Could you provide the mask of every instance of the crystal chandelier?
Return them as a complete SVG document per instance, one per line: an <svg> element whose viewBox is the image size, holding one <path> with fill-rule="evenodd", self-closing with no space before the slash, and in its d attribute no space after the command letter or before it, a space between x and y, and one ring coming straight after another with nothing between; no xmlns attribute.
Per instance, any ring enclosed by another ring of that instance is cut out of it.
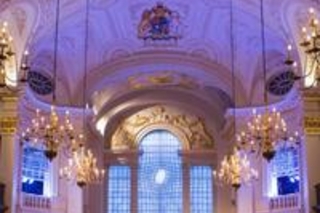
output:
<svg viewBox="0 0 320 213"><path fill-rule="evenodd" d="M64 167L60 169L60 176L61 178L65 178L69 181L75 181L79 187L83 187L89 184L102 182L103 178L104 180L105 170L97 168L97 160L93 155L91 151L92 150L87 150L83 147L72 153L72 157L68 160L68 164Z"/></svg>
<svg viewBox="0 0 320 213"><path fill-rule="evenodd" d="M292 79L291 77L292 82L302 79L305 81L303 83L306 88L311 88L316 86L320 80L320 64L319 60L320 48L320 36L319 21L315 12L315 8L309 8L308 20L301 30L301 36L300 45L303 50L302 50L305 65L301 66L302 67L302 74L298 75L296 71L297 67L297 64L293 58L292 53L292 45L288 45L287 52L287 57L284 63L289 66L289 68L292 72Z"/></svg>
<svg viewBox="0 0 320 213"><path fill-rule="evenodd" d="M8 24L7 22L3 22L0 33L0 88L7 87L11 88L12 86L17 84L17 80L13 79L9 77L7 69L14 59L15 54L13 50L13 38L10 34L8 28ZM27 81L27 74L29 70L28 61L28 55L29 55L28 51L25 51L23 55L20 70L21 70L20 75L21 75L18 81L22 83L26 83Z"/></svg>
<svg viewBox="0 0 320 213"><path fill-rule="evenodd" d="M240 152L236 147L231 155L226 155L223 159L218 170L219 171L214 171L214 175L218 183L221 183L227 185L231 185L236 191L240 188L242 184L245 184L258 177L258 172L252 168L246 154L244 152ZM236 121L236 88L235 83L236 78L235 73L235 59L234 55L235 51L234 44L235 39L234 36L234 31L233 16L234 18L233 9L233 0L230 0L230 44L231 60L232 82L232 97L234 101L233 118L234 137L233 139L235 142L236 134L236 126L237 128Z"/></svg>
<svg viewBox="0 0 320 213"><path fill-rule="evenodd" d="M285 121L282 117L280 112L278 112L274 107L271 111L268 107L259 115L254 108L252 118L248 122L246 131L242 131L241 133L237 135L237 144L239 148L243 150L247 150L251 152L261 153L263 157L269 161L275 156L276 150L280 145L290 141L294 142L298 140L297 132L294 136L290 136L287 129L287 125Z"/></svg>
<svg viewBox="0 0 320 213"><path fill-rule="evenodd" d="M272 160L276 153L276 150L282 142L286 142L298 140L297 134L291 136L288 131L286 122L279 112L274 108L270 109L268 100L268 96L266 87L267 83L267 74L265 38L264 13L264 7L263 0L260 0L261 30L262 50L261 48L262 56L262 65L264 84L264 103L265 107L262 109L261 113L254 110L251 119L247 122L246 130L237 135L237 145L239 149L257 153L262 155L268 161Z"/></svg>
<svg viewBox="0 0 320 213"><path fill-rule="evenodd" d="M230 185L236 190L237 190L243 185L241 184L246 184L258 178L258 172L254 169L252 168L249 160L248 159L246 154L234 148L233 153L230 155L226 155L223 159L218 170L219 171L214 171L214 175L218 182L219 182L226 185Z"/></svg>
<svg viewBox="0 0 320 213"><path fill-rule="evenodd" d="M55 85L54 89L52 93L52 102L51 111L49 116L45 115L41 115L41 111L37 109L35 118L31 122L31 127L26 128L26 130L22 133L21 138L24 142L34 144L39 144L43 145L44 149L45 156L51 161L56 157L60 148L64 148L68 151L73 151L77 149L77 147L81 146L81 142L78 142L79 138L75 136L74 131L74 127L70 119L69 113L67 110L64 118L60 118L56 110L55 103L56 105L56 97L57 73L57 68L58 60L57 62L58 52L59 24L59 16L60 2L61 1L57 0L56 9L57 10L56 17L56 23L54 49L54 79Z"/></svg>
<svg viewBox="0 0 320 213"><path fill-rule="evenodd" d="M56 111L54 106L51 106L50 116L47 118L41 114L39 109L36 110L36 114L35 118L31 122L31 127L28 127L25 132L22 133L22 138L23 142L30 143L33 145L42 144L45 148L44 153L47 158L51 161L57 156L59 148L63 145L68 146L67 148L71 148L71 151L74 151L77 147L79 145L74 133L74 128L70 120L69 112L67 110L64 119L60 119Z"/></svg>

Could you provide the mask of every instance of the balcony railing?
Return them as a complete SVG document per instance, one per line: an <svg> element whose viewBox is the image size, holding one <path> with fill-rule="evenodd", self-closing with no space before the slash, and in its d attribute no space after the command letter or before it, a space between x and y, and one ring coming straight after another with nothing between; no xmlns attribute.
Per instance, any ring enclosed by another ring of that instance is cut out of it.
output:
<svg viewBox="0 0 320 213"><path fill-rule="evenodd" d="M270 210L275 211L281 211L285 210L296 209L300 208L300 203L299 194L289 194L291 195L280 196L272 198L270 198Z"/></svg>
<svg viewBox="0 0 320 213"><path fill-rule="evenodd" d="M22 208L29 208L43 210L47 210L51 208L51 198L42 196L33 195L29 194L23 194L25 193L21 194L22 198L21 201Z"/></svg>

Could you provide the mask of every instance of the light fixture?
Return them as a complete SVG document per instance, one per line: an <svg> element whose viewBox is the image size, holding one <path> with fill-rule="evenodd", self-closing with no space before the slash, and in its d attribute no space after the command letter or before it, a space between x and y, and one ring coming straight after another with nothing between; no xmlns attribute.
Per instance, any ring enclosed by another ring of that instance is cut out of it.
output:
<svg viewBox="0 0 320 213"><path fill-rule="evenodd" d="M59 22L60 0L57 0L56 9L56 23L54 49L54 80L55 84L54 89L52 95L52 102L51 111L48 117L46 114L42 115L41 116L42 112L38 109L36 110L36 114L35 118L31 120L31 126L27 128L22 134L22 138L23 142L34 144L39 144L43 145L44 149L45 156L51 161L56 157L60 148L69 149L73 151L79 146L78 139L74 133L74 127L70 119L69 113L67 110L64 118L60 118L56 110L55 103L56 105L56 96L57 74L58 54Z"/></svg>
<svg viewBox="0 0 320 213"><path fill-rule="evenodd" d="M105 170L97 168L97 160L93 155L91 151L92 150L86 150L85 147L81 147L81 148L72 153L72 157L68 159L68 164L64 167L60 169L60 177L62 178L66 178L66 180L71 181L75 181L79 187L83 187L89 184L96 183L100 183L104 178L105 174Z"/></svg>
<svg viewBox="0 0 320 213"><path fill-rule="evenodd" d="M31 127L26 128L26 129L22 134L22 138L23 142L29 143L32 145L42 144L44 148L44 153L47 158L51 161L57 156L59 149L62 145L66 145L63 147L68 149L70 148L73 152L78 146L76 139L73 125L70 120L70 116L67 110L64 119L60 119L55 109L55 106L51 106L51 111L49 116L41 115L41 113L39 109L36 110L36 114L35 118L31 122Z"/></svg>
<svg viewBox="0 0 320 213"><path fill-rule="evenodd" d="M14 63L15 58L15 54L13 50L13 38L10 34L8 27L8 22L3 22L0 33L0 88L5 88L3 87L11 88L19 83L26 83L27 81L27 74L29 70L28 59L29 52L28 51L24 51L20 68L19 77L18 75L18 80L12 78L9 74L8 68Z"/></svg>
<svg viewBox="0 0 320 213"><path fill-rule="evenodd" d="M65 178L69 181L74 180L77 184L81 188L87 185L95 183L100 183L104 178L105 170L98 168L97 164L97 160L89 149L88 150L84 147L85 143L80 143L80 148L78 148L73 151L72 156L68 160L68 164L64 168L60 169L60 177ZM89 14L89 0L86 0L86 8L85 31L85 37L84 59L83 92L83 134L80 135L83 141L85 141L86 131L86 110L88 105L86 105L87 78L88 62L88 42L89 18L88 20Z"/></svg>
<svg viewBox="0 0 320 213"><path fill-rule="evenodd" d="M246 184L254 179L258 178L258 172L252 168L250 163L247 157L246 153L242 152L235 147L233 150L232 154L224 156L223 160L221 162L219 169L214 171L214 175L217 183L221 183L224 185L229 185L235 189L236 191L240 188L242 184ZM231 60L232 82L232 97L234 102L233 117L233 121L234 135L233 142L236 143L236 134L237 130L236 121L236 87L235 83L236 78L235 73L235 51L234 44L235 40L234 35L234 24L233 20L234 15L233 8L233 0L230 0L230 44Z"/></svg>
<svg viewBox="0 0 320 213"><path fill-rule="evenodd" d="M290 43L287 48L287 57L284 63L290 67L288 68L292 71L293 75L291 80L293 81L303 80L302 84L306 89L311 88L317 86L320 79L320 36L319 19L318 19L314 8L309 8L308 16L308 20L301 30L301 36L300 45L302 49L302 58L304 58L304 65L300 67L302 67L302 71L301 75L297 75L297 63L294 59L292 55L292 46Z"/></svg>
<svg viewBox="0 0 320 213"><path fill-rule="evenodd" d="M236 148L234 148L233 153L230 155L226 155L221 162L220 167L218 171L214 171L214 175L217 181L217 182L221 183L225 185L230 185L236 190L237 190L244 184L246 184L258 178L258 172L254 169L252 168L249 160L245 152L241 152Z"/></svg>
<svg viewBox="0 0 320 213"><path fill-rule="evenodd" d="M248 151L257 153L261 153L263 157L269 161L272 160L276 153L276 149L280 146L288 142L296 142L299 138L297 132L293 136L289 134L287 129L287 125L285 121L282 117L280 112L278 112L274 107L271 111L268 106L264 109L260 115L254 108L252 116L250 120L247 124L246 131L241 131L237 136L237 144L239 148Z"/></svg>
<svg viewBox="0 0 320 213"><path fill-rule="evenodd" d="M255 152L262 155L268 161L272 160L276 153L276 149L284 142L294 141L299 140L298 134L292 135L288 131L286 122L279 111L274 107L270 109L268 98L267 89L267 75L265 37L264 10L263 0L260 0L261 30L262 50L261 48L262 56L262 65L264 84L264 106L261 111L253 110L253 114L251 118L248 122L245 131L241 131L237 136L237 144L238 148L252 152Z"/></svg>

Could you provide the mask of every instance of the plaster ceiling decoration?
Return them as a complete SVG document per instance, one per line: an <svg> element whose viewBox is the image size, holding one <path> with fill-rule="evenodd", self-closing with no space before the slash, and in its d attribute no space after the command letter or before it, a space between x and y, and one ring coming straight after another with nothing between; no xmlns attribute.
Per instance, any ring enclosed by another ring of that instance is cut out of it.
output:
<svg viewBox="0 0 320 213"><path fill-rule="evenodd" d="M109 124L118 121L142 110L157 105L163 105L190 110L200 117L213 118L217 132L224 124L224 114L226 109L233 106L242 107L253 107L261 104L261 92L264 85L261 79L261 43L259 5L256 0L246 0L236 1L234 11L235 28L236 104L231 100L230 33L229 4L223 0L210 0L188 1L182 0L162 1L166 7L180 15L183 26L183 35L174 46L147 45L136 35L143 11L154 7L158 1L154 0L93 0L91 4L89 17L88 80L87 102L92 106L96 116L94 123L100 123L99 133L107 138L107 129L115 130ZM45 76L52 76L55 18L55 1L19 0L0 7L0 19L4 18L13 23L14 36L17 41L18 52L22 53L24 47L29 46L31 67ZM83 92L83 68L85 16L85 1L62 0L61 5L58 59L57 106L82 108L82 102L79 94ZM277 66L285 59L287 40L298 35L299 23L303 18L302 11L309 7L310 1L286 0L281 1L271 0L266 4L266 37L268 61L268 78L284 71ZM27 90L28 100L42 102L50 107L51 97ZM271 96L270 104L282 100L285 96ZM293 38L294 42L299 38Z"/></svg>
<svg viewBox="0 0 320 213"><path fill-rule="evenodd" d="M90 11L89 23L90 33L89 37L90 41L89 54L90 54L89 67L91 71L91 75L95 75L94 70L107 66L120 58L126 58L139 53L147 51L155 53L163 51L174 52L181 55L195 55L222 65L229 68L230 64L229 39L228 5L223 1L205 1L189 2L177 0L170 2L162 2L166 7L173 11L177 11L182 18L185 29L183 37L175 47L146 47L143 42L137 36L137 31L143 11L154 7L157 2L144 0L132 1L125 0L123 1L94 1ZM61 105L78 105L77 95L81 84L82 59L83 55L84 4L65 0L61 8L61 34L59 38L59 71L65 90L61 93L69 95L58 99ZM247 95L250 98L250 92L257 87L254 86L256 69L258 62L260 39L259 7L254 1L242 1L237 3L235 8L236 42L237 75L245 87ZM43 52L52 52L52 37L54 26L54 21L53 1L39 3L39 14L40 19L32 39L33 60L36 64ZM268 48L284 54L286 41L283 27L280 22L272 20L281 15L277 8L268 5L268 12L275 14L267 18L267 28ZM105 69L103 77L99 76L100 81L109 78L109 69ZM44 101L49 102L51 101L42 97L37 97ZM51 64L50 59L46 63Z"/></svg>
<svg viewBox="0 0 320 213"><path fill-rule="evenodd" d="M134 76L129 77L128 80L129 87L132 89L143 89L149 87L174 86L175 86L188 89L196 89L200 88L200 82L197 82L197 80L185 74L175 73L177 72L171 71L164 71L159 73L153 74L146 74Z"/></svg>
<svg viewBox="0 0 320 213"><path fill-rule="evenodd" d="M114 133L111 142L111 149L118 150L136 148L137 144L143 135L154 128L163 129L171 129L181 139L185 139L187 144L183 147L194 149L214 149L214 141L208 130L204 121L202 118L179 111L163 106L156 106L141 111L123 120Z"/></svg>

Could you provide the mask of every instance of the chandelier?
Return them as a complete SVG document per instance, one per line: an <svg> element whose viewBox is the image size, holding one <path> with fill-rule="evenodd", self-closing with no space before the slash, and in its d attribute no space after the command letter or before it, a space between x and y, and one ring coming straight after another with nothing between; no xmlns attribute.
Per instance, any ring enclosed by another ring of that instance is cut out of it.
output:
<svg viewBox="0 0 320 213"><path fill-rule="evenodd" d="M55 85L54 89L52 93L52 103L50 114L49 116L45 115L41 115L41 113L39 109L36 110L36 114L35 118L31 122L31 127L26 128L26 129L22 134L22 138L23 142L34 144L39 144L43 145L44 149L45 156L51 161L56 157L60 148L64 148L68 151L73 151L77 149L77 147L81 146L81 142L78 142L79 138L75 136L74 131L74 127L70 120L70 116L67 110L64 118L60 118L56 110L55 103L56 105L56 98L57 72L57 68L58 60L57 62L58 50L59 26L59 14L60 2L61 1L57 0L56 9L57 10L56 17L56 23L54 49L54 79Z"/></svg>
<svg viewBox="0 0 320 213"><path fill-rule="evenodd" d="M263 157L269 161L275 156L276 150L280 145L290 141L290 142L297 141L299 137L297 132L294 136L290 136L287 129L287 125L285 121L282 117L280 112L278 112L275 107L271 110L267 107L262 114L258 114L254 108L252 118L247 122L247 131L243 131L237 135L237 144L240 149L244 150L248 150L251 152L261 153Z"/></svg>
<svg viewBox="0 0 320 213"><path fill-rule="evenodd" d="M102 181L105 175L105 170L97 168L97 159L93 155L90 149L86 150L84 144L80 144L80 148L75 147L77 148L72 152L72 156L68 159L68 163L65 167L60 169L60 177L65 178L69 181L75 181L79 187L83 187L89 184L98 183ZM81 133L80 137L84 140L86 133L86 107L87 109L86 100L87 82L88 60L88 33L89 27L88 25L89 21L88 17L89 13L89 0L86 0L86 8L85 31L85 41L84 55L83 90L83 136Z"/></svg>
<svg viewBox="0 0 320 213"><path fill-rule="evenodd" d="M278 111L274 108L270 109L268 105L268 96L266 86L267 78L267 74L265 38L264 13L264 7L263 0L260 0L261 30L262 50L261 48L262 56L262 65L264 84L264 103L265 107L258 113L254 108L251 120L250 118L248 122L245 131L241 131L237 136L237 145L239 149L257 153L260 154L268 161L272 160L276 153L277 148L284 142L294 141L299 140L298 134L293 135L289 134L287 127L286 121Z"/></svg>
<svg viewBox="0 0 320 213"><path fill-rule="evenodd" d="M319 60L320 54L320 36L319 21L315 12L315 8L309 8L308 16L308 20L301 30L301 36L300 45L303 51L304 57L303 56L305 65L303 67L303 72L301 76L297 75L296 68L297 70L297 64L292 56L292 45L288 45L287 50L287 57L284 63L289 66L289 68L292 72L292 80L293 82L304 78L304 84L306 88L311 88L316 86L320 80L320 64Z"/></svg>
<svg viewBox="0 0 320 213"><path fill-rule="evenodd" d="M22 138L23 142L30 143L31 145L35 145L42 144L45 148L44 153L47 158L51 161L57 156L58 152L60 146L64 145L69 146L66 148L71 148L71 152L72 151L76 150L77 146L79 145L74 133L74 129L73 125L70 120L69 112L67 110L64 119L60 119L56 111L54 106L51 106L51 110L50 114L48 118L41 114L39 109L36 110L36 114L35 118L31 122L31 127L28 127L22 134Z"/></svg>
<svg viewBox="0 0 320 213"><path fill-rule="evenodd" d="M93 155L90 149L86 150L85 147L82 147L76 151L72 153L72 157L68 159L68 164L64 167L60 169L60 176L61 178L65 178L69 181L75 181L79 187L83 187L89 184L101 182L104 178L105 174L105 170L97 168L97 160Z"/></svg>
<svg viewBox="0 0 320 213"><path fill-rule="evenodd" d="M10 34L8 28L8 24L7 22L3 22L0 33L0 88L6 87L10 88L17 83L17 80L13 79L12 80L8 74L10 72L6 69L11 65L9 64L14 64L13 60L15 60L14 56L15 54L13 50L13 38ZM27 81L27 74L29 70L28 61L28 55L29 55L28 51L25 51L23 55L20 69L21 69L20 75L21 75L18 81L22 83L26 83Z"/></svg>
<svg viewBox="0 0 320 213"><path fill-rule="evenodd" d="M242 184L246 184L258 178L258 172L254 169L252 168L249 160L248 159L246 154L234 148L233 153L230 155L226 155L223 159L218 170L219 171L214 171L214 175L218 182L219 182L226 185L231 185L236 191L240 188Z"/></svg>
<svg viewBox="0 0 320 213"><path fill-rule="evenodd" d="M225 185L231 185L236 191L240 188L242 184L246 184L252 180L258 178L258 172L252 168L246 154L242 152L235 147L231 155L226 155L221 162L220 167L218 171L214 171L214 175L216 180L221 183ZM233 118L234 138L233 137L234 142L236 138L236 89L235 82L236 78L235 73L235 59L234 55L235 51L234 40L235 42L234 33L234 28L233 19L234 15L233 10L233 0L230 0L230 44L231 60L232 82L232 97L234 101Z"/></svg>

